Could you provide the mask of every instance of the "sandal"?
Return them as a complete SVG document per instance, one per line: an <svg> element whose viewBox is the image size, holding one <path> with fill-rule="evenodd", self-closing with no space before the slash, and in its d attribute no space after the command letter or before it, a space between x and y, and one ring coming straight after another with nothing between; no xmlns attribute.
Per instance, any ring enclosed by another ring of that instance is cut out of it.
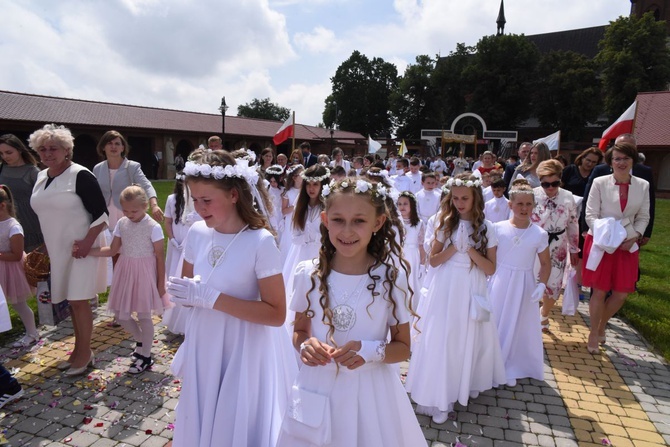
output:
<svg viewBox="0 0 670 447"><path fill-rule="evenodd" d="M542 332L545 333L549 333L550 331L550 324L549 319L548 317L541 320L541 324Z"/></svg>
<svg viewBox="0 0 670 447"><path fill-rule="evenodd" d="M14 343L12 345L13 348L25 348L30 346L34 344L40 340L39 335L34 336L29 334L25 334L22 338L18 340Z"/></svg>
<svg viewBox="0 0 670 447"><path fill-rule="evenodd" d="M137 359L140 355L137 350L137 349L142 347L144 343L140 342L136 342L136 347L134 351L131 355L131 359Z"/></svg>
<svg viewBox="0 0 670 447"><path fill-rule="evenodd" d="M134 374L139 374L150 368L154 364L153 360L150 356L146 357L139 354L137 354L136 359L130 367L127 373Z"/></svg>

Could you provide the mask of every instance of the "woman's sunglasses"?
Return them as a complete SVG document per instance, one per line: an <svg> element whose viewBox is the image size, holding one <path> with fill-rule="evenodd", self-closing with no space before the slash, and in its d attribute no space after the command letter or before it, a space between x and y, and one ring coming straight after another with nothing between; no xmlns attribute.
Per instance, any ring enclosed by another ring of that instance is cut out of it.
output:
<svg viewBox="0 0 670 447"><path fill-rule="evenodd" d="M542 188L546 189L550 187L555 188L560 186L561 182L562 181L555 181L553 182L541 182L541 184L540 184Z"/></svg>

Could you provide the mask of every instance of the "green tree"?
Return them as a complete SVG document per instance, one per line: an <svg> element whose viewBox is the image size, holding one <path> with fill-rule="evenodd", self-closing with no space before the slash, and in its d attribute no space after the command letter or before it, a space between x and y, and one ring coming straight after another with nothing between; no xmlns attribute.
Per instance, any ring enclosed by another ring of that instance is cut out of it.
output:
<svg viewBox="0 0 670 447"><path fill-rule="evenodd" d="M523 35L510 34L498 36L485 36L477 44L472 63L465 69L465 75L472 94L466 98L467 110L482 115L490 128L507 129L514 128L532 114L531 101L534 88L533 78L540 56L539 49Z"/></svg>
<svg viewBox="0 0 670 447"><path fill-rule="evenodd" d="M434 114L435 104L435 97L431 83L431 79L435 66L435 61L427 55L416 56L416 64L408 65L403 76L399 79L398 87L391 97L391 108L395 116L397 128L396 133L397 138L420 139L421 129L434 128L437 124Z"/></svg>
<svg viewBox="0 0 670 447"><path fill-rule="evenodd" d="M665 23L655 21L653 13L649 12L640 17L622 17L610 23L603 39L599 45L600 51L595 59L601 70L605 110L611 119L618 117L635 99L638 92L665 90L670 82L670 51L666 44L667 37Z"/></svg>
<svg viewBox="0 0 670 447"><path fill-rule="evenodd" d="M238 106L237 116L252 118L256 118L281 121L285 121L289 117L291 113L290 109L283 107L270 101L270 98L266 98L261 100L254 98L251 102Z"/></svg>
<svg viewBox="0 0 670 447"><path fill-rule="evenodd" d="M350 57L340 65L331 79L332 85L332 94L326 98L323 119L324 124L329 127L335 123L339 126L348 130L377 136L390 135L393 125L390 109L390 97L393 91L397 88L398 78L396 66L379 58L369 59L358 51L354 51Z"/></svg>
<svg viewBox="0 0 670 447"><path fill-rule="evenodd" d="M582 130L586 124L596 122L600 112L602 104L600 92L601 86L597 76L596 64L586 56L568 51L553 51L542 56L538 65L536 80L536 89L533 102L535 114L542 125L556 129L561 129L563 140L576 140L580 138Z"/></svg>
<svg viewBox="0 0 670 447"><path fill-rule="evenodd" d="M467 67L473 62L475 48L462 43L458 43L455 51L450 52L448 56L438 59L434 72L431 78L431 89L434 99L431 112L435 120L436 127L449 126L457 116L466 111L467 99L472 90L465 75Z"/></svg>

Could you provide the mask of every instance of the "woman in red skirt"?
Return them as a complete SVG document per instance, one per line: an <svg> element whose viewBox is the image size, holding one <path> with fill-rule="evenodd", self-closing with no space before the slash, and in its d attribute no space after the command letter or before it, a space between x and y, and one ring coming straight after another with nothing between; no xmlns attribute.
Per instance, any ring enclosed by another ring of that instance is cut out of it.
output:
<svg viewBox="0 0 670 447"><path fill-rule="evenodd" d="M594 179L587 202L585 217L589 230L584 242L583 284L592 288L590 303L590 315L591 325L587 348L592 355L599 352L598 343L605 343L605 329L608 321L622 306L629 293L634 292L638 274L639 251L635 245L642 236L650 220L649 209L648 181L631 175L633 165L638 162L638 152L633 145L626 143L618 143L604 155L606 163L612 167L612 174ZM595 271L586 268L593 245L593 227L597 219L612 217L621 223L626 231L626 238L612 254L605 252ZM606 294L611 291L611 296L605 300Z"/></svg>

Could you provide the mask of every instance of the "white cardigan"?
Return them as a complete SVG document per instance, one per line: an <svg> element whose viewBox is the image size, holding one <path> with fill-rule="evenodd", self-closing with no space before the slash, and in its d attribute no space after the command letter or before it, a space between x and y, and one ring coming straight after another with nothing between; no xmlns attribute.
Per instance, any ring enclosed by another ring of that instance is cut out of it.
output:
<svg viewBox="0 0 670 447"><path fill-rule="evenodd" d="M630 239L643 234L650 220L649 207L649 183L645 180L638 177L631 176L627 205L622 213L619 197L619 188L615 183L614 174L594 178L587 201L585 217L589 230L589 234L593 235L593 227L596 220L601 218L612 217L620 221L626 230L627 235L626 239Z"/></svg>

